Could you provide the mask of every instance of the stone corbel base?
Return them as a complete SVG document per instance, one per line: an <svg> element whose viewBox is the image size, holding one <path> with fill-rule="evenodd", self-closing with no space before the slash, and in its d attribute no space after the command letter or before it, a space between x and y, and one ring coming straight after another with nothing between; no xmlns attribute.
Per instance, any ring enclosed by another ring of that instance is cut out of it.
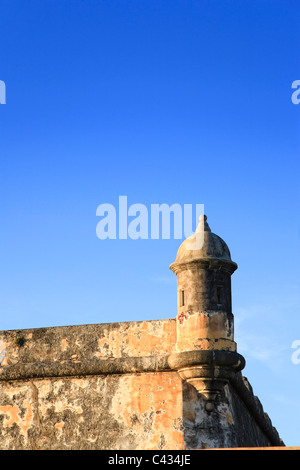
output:
<svg viewBox="0 0 300 470"><path fill-rule="evenodd" d="M174 353L169 356L168 363L171 369L176 370L182 379L193 385L208 403L206 407L207 411L214 409L212 404L227 382L235 376L236 372L241 371L245 366L245 359L239 354L235 352L219 350L197 350L195 351L187 351Z"/></svg>

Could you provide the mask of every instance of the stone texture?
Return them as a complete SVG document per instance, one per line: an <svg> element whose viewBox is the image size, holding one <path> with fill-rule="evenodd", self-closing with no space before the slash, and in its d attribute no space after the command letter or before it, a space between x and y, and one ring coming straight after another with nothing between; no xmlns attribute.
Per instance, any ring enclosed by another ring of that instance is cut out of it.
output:
<svg viewBox="0 0 300 470"><path fill-rule="evenodd" d="M181 384L177 373L168 373L162 374L152 373L152 374L75 377L23 381L5 384L0 393L1 449L108 449L131 449L166 448L183 449L185 444L181 427Z"/></svg>
<svg viewBox="0 0 300 470"><path fill-rule="evenodd" d="M215 408L208 414L205 408L205 401L194 388L181 379L177 372L168 365L168 358L176 353L176 320L171 320L62 327L0 332L1 343L5 345L5 355L0 368L0 449L123 449L188 449L245 445L281 445L280 440L267 418L259 410L255 400L250 404L253 393L243 382L244 395L232 385L227 386L225 392L219 397ZM202 351L204 362L209 363L209 351ZM200 357L190 358L190 364L199 363ZM255 417L258 412L261 420L259 425ZM220 360L227 361L225 352ZM248 408L245 403L248 395ZM16 341L19 337L25 341Z"/></svg>

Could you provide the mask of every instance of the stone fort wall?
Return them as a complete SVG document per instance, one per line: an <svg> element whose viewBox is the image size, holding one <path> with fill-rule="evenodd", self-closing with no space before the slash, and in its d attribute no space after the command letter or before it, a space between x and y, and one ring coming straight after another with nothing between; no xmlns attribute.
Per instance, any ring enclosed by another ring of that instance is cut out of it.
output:
<svg viewBox="0 0 300 470"><path fill-rule="evenodd" d="M157 450L174 450L231 447L258 447L279 446L283 444L258 400L254 395L248 382L239 372L226 384L216 400L214 407L208 413L205 399L170 366L169 356L176 353L176 319L58 327L4 331L0 332L0 449L50 449Z"/></svg>

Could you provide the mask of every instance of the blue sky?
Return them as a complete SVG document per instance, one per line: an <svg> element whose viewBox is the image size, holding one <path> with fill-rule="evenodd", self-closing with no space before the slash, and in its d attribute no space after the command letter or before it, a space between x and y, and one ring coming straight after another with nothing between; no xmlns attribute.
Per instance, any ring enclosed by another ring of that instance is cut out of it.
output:
<svg viewBox="0 0 300 470"><path fill-rule="evenodd" d="M6 83L6 104L0 106L0 173L1 177L0 288L1 330L176 317L176 277L168 268L174 260L181 240L99 240L96 235L96 208L103 203L118 205L119 195L127 195L129 204L204 204L210 228L228 243L233 259L239 266L232 279L235 339L247 362L244 372L287 445L300 445L299 366L291 362L293 341L300 339L299 262L300 221L299 188L300 107L291 103L292 81L300 79L299 54L300 50L299 3L295 0L27 0L2 0L0 19L0 79Z"/></svg>

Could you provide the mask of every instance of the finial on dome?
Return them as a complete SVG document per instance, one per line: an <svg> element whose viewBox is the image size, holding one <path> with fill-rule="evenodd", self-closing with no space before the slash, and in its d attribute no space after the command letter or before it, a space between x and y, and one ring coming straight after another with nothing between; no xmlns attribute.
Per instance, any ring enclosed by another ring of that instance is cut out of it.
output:
<svg viewBox="0 0 300 470"><path fill-rule="evenodd" d="M196 230L196 233L198 233L202 231L211 232L211 230L208 223L207 222L207 216L203 214L199 216L199 222L198 226Z"/></svg>

